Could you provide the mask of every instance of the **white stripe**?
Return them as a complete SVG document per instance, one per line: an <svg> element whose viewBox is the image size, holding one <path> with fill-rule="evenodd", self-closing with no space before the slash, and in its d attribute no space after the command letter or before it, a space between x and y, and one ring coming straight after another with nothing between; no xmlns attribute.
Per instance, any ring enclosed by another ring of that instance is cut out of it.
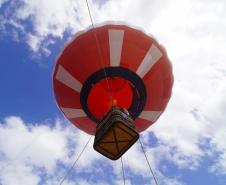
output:
<svg viewBox="0 0 226 185"><path fill-rule="evenodd" d="M86 116L85 112L81 109L66 108L61 107L61 109L67 118L71 119L71 118L86 117Z"/></svg>
<svg viewBox="0 0 226 185"><path fill-rule="evenodd" d="M138 68L136 72L142 79L149 70L150 72L150 70L155 63L161 58L162 54L162 52L153 44L152 44L145 56L143 60Z"/></svg>
<svg viewBox="0 0 226 185"><path fill-rule="evenodd" d="M110 65L113 66L119 66L120 64L121 56L122 46L123 44L124 30L114 30L110 29L109 31L108 29L109 34L109 38L110 54Z"/></svg>
<svg viewBox="0 0 226 185"><path fill-rule="evenodd" d="M80 92L82 87L82 84L76 79L65 69L60 65L59 64L58 70L56 75L56 79L65 85L71 88L77 92Z"/></svg>
<svg viewBox="0 0 226 185"><path fill-rule="evenodd" d="M139 115L139 119L140 118L153 122L155 122L162 112L163 111L144 111Z"/></svg>

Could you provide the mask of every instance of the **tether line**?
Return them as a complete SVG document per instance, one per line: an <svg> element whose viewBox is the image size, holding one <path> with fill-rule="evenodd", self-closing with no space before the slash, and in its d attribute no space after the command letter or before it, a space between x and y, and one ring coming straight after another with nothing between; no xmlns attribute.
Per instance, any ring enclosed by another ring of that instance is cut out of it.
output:
<svg viewBox="0 0 226 185"><path fill-rule="evenodd" d="M109 91L108 91L110 95L109 97L112 102L113 105L113 98L111 90L113 88L110 88L110 85L108 80L107 73L104 66L104 62L102 52L100 47L98 38L95 31L93 30L92 31L92 32L95 38L96 45L97 47L100 60L101 65L102 69L103 67L105 78L106 76L107 84ZM86 3L89 14L90 19L93 29L94 29L95 28L94 25L93 20L91 14L90 8L89 5L88 0L86 0Z"/></svg>
<svg viewBox="0 0 226 185"><path fill-rule="evenodd" d="M156 178L154 173L152 169L146 154L144 148L140 139L139 137L139 142L141 146L143 153L146 159L147 163L149 167L150 172L154 180L156 185L158 185L158 183L157 178Z"/></svg>
<svg viewBox="0 0 226 185"><path fill-rule="evenodd" d="M82 150L74 162L70 169L68 169L66 173L62 179L59 185L62 185L66 178L67 178L71 171L77 163L83 153L88 145L92 137L91 135L90 137Z"/></svg>

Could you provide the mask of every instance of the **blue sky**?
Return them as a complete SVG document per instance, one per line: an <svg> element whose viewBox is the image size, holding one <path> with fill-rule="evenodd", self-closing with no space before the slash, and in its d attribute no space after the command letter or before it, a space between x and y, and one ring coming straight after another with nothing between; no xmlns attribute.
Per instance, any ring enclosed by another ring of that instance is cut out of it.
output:
<svg viewBox="0 0 226 185"><path fill-rule="evenodd" d="M54 57L51 56L44 59L43 60L50 63L43 66L40 65L36 62L32 62L33 60L30 51L26 44L13 41L10 36L6 36L5 38L1 40L1 44L0 48L1 52L1 83L4 87L1 91L1 119L9 115L16 115L22 117L27 120L34 121L40 121L57 115L57 111L52 93L52 70L54 61ZM42 61L41 57L39 60Z"/></svg>
<svg viewBox="0 0 226 185"><path fill-rule="evenodd" d="M138 1L126 0L122 1L118 0L90 1L93 18L95 23L101 23L105 21L121 21L139 28L152 35L165 46L173 65L175 80L172 97L166 111L155 124L142 134L142 139L145 145L148 157L161 185L226 185L226 98L225 94L226 88L226 55L225 51L226 45L226 3L222 0L214 1L176 0L168 1L142 0ZM90 26L90 22L85 1L69 0L62 1L58 0L0 0L0 146L0 185L30 184L35 185L57 185L90 136L78 130L66 120L56 106L52 88L52 75L56 58L66 42L78 31L85 29ZM65 182L64 185L96 185L116 185L123 184L120 161L112 162L99 155L92 149L92 140L76 168ZM150 176L144 157L138 144L135 144L124 156L126 180L126 185L154 184Z"/></svg>

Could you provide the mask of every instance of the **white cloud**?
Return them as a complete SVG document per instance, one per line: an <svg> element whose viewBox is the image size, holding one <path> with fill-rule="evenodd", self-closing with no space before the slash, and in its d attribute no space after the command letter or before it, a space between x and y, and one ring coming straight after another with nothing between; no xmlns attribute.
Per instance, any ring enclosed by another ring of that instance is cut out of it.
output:
<svg viewBox="0 0 226 185"><path fill-rule="evenodd" d="M34 32L30 33L28 39L28 43L33 51L36 52L41 48L43 40L49 37L49 36L62 38L65 31L69 31L73 33L77 30L83 28L81 27L84 23L88 24L87 12L84 2L80 1L66 0L68 1L54 0L49 1L41 0L35 0L31 1L27 0L22 0L23 4L16 12L16 17L18 21L25 21L29 19L32 21L33 29L34 27Z"/></svg>
<svg viewBox="0 0 226 185"><path fill-rule="evenodd" d="M69 127L66 128L62 126L62 122L57 121L56 123L51 126L50 123L42 124L33 124L25 123L18 117L8 117L0 125L0 172L0 182L5 185L28 184L37 184L42 179L42 175L46 174L48 178L53 179L50 181L58 181L65 174L66 170L73 162L76 156L80 151L83 146L85 141L87 138L87 134L74 130ZM81 169L88 168L92 164L92 160L97 159L91 156L96 153L93 151L89 153L89 159L85 161L81 157L81 161L79 165ZM60 162L61 168L57 169ZM87 154L83 156L87 158ZM66 165L66 168L62 167Z"/></svg>
<svg viewBox="0 0 226 185"><path fill-rule="evenodd" d="M78 130L73 125L65 127L63 121L57 120L55 124L45 123L41 124L25 123L21 118L12 116L6 118L0 124L0 182L5 185L30 184L36 185L43 181L45 181L41 184L52 185L57 185L78 156L90 136ZM112 184L117 185L122 183L122 172L120 160L116 161L112 161L105 158L93 150L92 143L94 141L91 141L75 167L65 181L65 185L70 185L75 183L78 185L97 185ZM127 177L136 175L145 178L151 178L148 170L148 166L144 167L144 157L139 145L135 144L126 154L123 158L125 168L125 172ZM158 173L161 177L162 184L166 184L171 181L177 182L177 179L169 179L165 183L166 178L159 171ZM133 184L128 177L126 180L126 184ZM150 163L154 164L153 159ZM109 171L106 173L106 168ZM81 178L83 176L86 178Z"/></svg>
<svg viewBox="0 0 226 185"><path fill-rule="evenodd" d="M186 42L186 46L197 38L203 34L207 34L211 35L216 31L220 31L216 28L224 21L218 17L224 15L224 1L208 2L209 3L184 0L179 2L175 0L171 1L161 0L162 1L152 0L153 1L146 0L136 1L126 0L122 1L118 0L112 0L104 1L102 4L98 1L89 1L93 18L95 23L99 23L105 21L122 21L137 26L154 35L165 42L164 44L171 55L174 56L176 50L169 50L168 46L169 44L175 48L175 44L185 46L184 40ZM81 29L85 29L90 23L88 12L85 1L71 0L62 1L58 0L52 0L48 1L42 0L35 0L31 1L27 0L21 0L22 4L13 11L13 21L20 25L24 21L30 20L34 31L28 33L28 43L33 51L41 50L41 44L35 46L32 41L31 43L29 38L31 34L41 43L50 36L58 37L62 38L65 31L68 31L72 34ZM180 47L180 52L189 50ZM202 13L199 12L201 8ZM120 13L117 12L121 9Z"/></svg>
<svg viewBox="0 0 226 185"><path fill-rule="evenodd" d="M38 51L40 47L41 39L38 37L31 34L27 34L29 35L26 37L28 37L28 41L27 41L29 45L34 52L37 52Z"/></svg>
<svg viewBox="0 0 226 185"><path fill-rule="evenodd" d="M209 106L207 106L203 107L204 110L206 114L206 119L210 124L208 131L211 139L210 142L210 150L218 156L216 159L215 164L214 164L210 167L210 171L218 174L225 175L226 173L226 142L225 144L226 138L226 134L225 136L226 130L225 120L226 104L226 100L225 96L226 86L225 84L226 76L222 82L221 86L216 89L215 90L214 94L209 98L208 102Z"/></svg>
<svg viewBox="0 0 226 185"><path fill-rule="evenodd" d="M15 163L20 162L20 160L24 161L28 164L34 165L37 167L44 167L48 171L53 171L56 160L60 159L66 155L66 146L67 140L66 135L61 134L64 131L59 128L52 129L47 126L32 126L28 129L21 119L16 117L10 117L5 120L6 124L1 128L0 132L1 132L0 136L1 140L1 150L10 162L11 163ZM7 142L3 141L7 140Z"/></svg>
<svg viewBox="0 0 226 185"><path fill-rule="evenodd" d="M63 1L59 0L51 0L47 1L43 0L35 0L31 1L27 0L21 0L21 5L14 10L10 11L12 15L14 22L25 24L23 21L31 21L32 26L34 31L27 30L28 34L27 39L28 44L34 52L42 51L42 42L47 39L49 39L49 36L55 37L62 38L65 31L69 31L69 33L73 34L78 31L85 28L91 24L88 12L85 1L73 0L67 0ZM112 20L113 21L128 21L129 24L138 25L143 28L147 28L150 23L156 17L160 10L167 6L167 1L163 1L162 6L163 7L159 7L158 1L150 1L146 0L138 1L132 1L128 0L122 1L116 0L110 0L102 3L95 1L89 1L90 6L92 15L95 23ZM142 19L138 16L141 12L146 18ZM119 15L118 10L124 10ZM9 18L5 17L6 21ZM12 6L11 8L16 8Z"/></svg>
<svg viewBox="0 0 226 185"><path fill-rule="evenodd" d="M4 162L0 167L5 169L1 169L0 182L2 184L7 185L11 185L16 184L14 185L25 184L32 184L37 185L40 180L39 176L36 175L38 174L33 173L32 168L28 166L17 164L15 165L17 166L8 166L8 164L4 164Z"/></svg>
<svg viewBox="0 0 226 185"><path fill-rule="evenodd" d="M156 124L149 129L153 131L161 144L166 147L170 147L169 150L175 152L165 156L170 155L170 160L180 167L194 169L198 167L202 159L208 152L208 150L217 151L223 153L214 167L219 167L224 173L226 169L223 160L226 152L223 133L226 131L225 120L225 116L226 111L225 104L225 87L226 81L225 74L226 65L224 61L226 55L224 51L226 40L224 34L226 30L226 25L224 19L226 17L224 1L211 1L207 3L194 1L179 1L169 4L167 8L158 15L152 25L152 33L158 37L161 42L163 42L173 63L175 82L172 97L166 111ZM217 148L212 149L208 149L203 148L203 143L208 140Z"/></svg>
<svg viewBox="0 0 226 185"><path fill-rule="evenodd" d="M64 1L66 2L58 1L48 1L40 0L42 1L35 0L33 1L23 0L23 5L17 10L16 15L19 20L25 20L29 18L31 18L33 22L35 33L41 36L48 36L48 34L51 34L57 36L62 36L63 33L68 27L76 25L74 19L76 16L74 8L78 5L72 1Z"/></svg>

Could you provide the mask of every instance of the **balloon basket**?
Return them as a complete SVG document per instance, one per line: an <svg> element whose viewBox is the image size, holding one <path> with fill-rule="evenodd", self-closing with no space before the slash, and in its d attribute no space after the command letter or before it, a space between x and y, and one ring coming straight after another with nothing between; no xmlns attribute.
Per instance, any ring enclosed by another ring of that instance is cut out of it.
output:
<svg viewBox="0 0 226 185"><path fill-rule="evenodd" d="M124 110L114 106L112 108L97 126L94 144L94 149L106 157L112 160L116 160L120 158L138 139L139 138L139 134L136 129L135 127L134 120L129 116L128 112Z"/></svg>

